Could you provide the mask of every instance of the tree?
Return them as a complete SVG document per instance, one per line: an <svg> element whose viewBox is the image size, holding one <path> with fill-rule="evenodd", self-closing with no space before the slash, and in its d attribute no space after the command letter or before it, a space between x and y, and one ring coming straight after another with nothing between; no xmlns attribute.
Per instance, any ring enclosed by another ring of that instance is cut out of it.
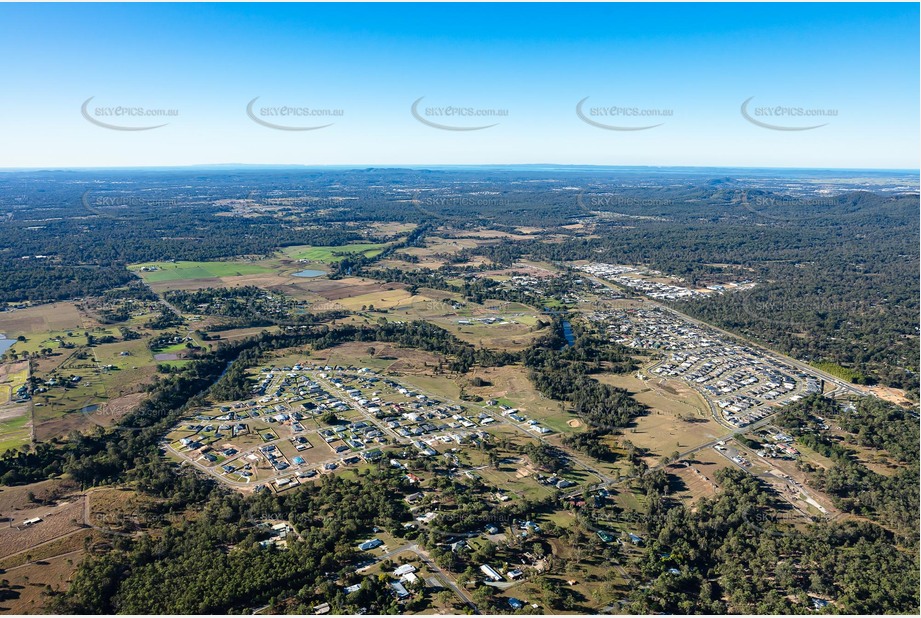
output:
<svg viewBox="0 0 921 618"><path fill-rule="evenodd" d="M441 590L435 594L434 597L438 605L450 609L455 609L455 598L454 593L449 590Z"/></svg>

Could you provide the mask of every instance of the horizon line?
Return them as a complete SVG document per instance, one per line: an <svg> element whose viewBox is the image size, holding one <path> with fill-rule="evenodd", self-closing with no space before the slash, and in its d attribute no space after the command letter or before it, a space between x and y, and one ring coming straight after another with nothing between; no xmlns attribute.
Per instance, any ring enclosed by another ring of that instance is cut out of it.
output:
<svg viewBox="0 0 921 618"><path fill-rule="evenodd" d="M900 172L921 174L921 168L867 167L820 167L772 166L686 165L646 165L559 163L510 163L390 164L329 164L267 163L203 163L201 164L120 166L54 166L12 167L0 166L0 172L81 171L175 170L217 168L225 170L235 170L256 168L289 169L326 169L349 170L378 169L425 169L543 167L568 168L630 169L647 169L652 170L663 169L720 170L773 170L873 172Z"/></svg>

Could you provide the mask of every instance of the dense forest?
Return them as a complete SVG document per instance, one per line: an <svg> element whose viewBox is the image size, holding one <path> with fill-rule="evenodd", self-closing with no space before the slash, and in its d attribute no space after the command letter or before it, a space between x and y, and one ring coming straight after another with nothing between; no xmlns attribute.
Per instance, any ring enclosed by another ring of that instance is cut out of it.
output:
<svg viewBox="0 0 921 618"><path fill-rule="evenodd" d="M747 613L752 614L801 614L818 609L847 614L915 613L919 606L917 537L906 548L887 530L868 522L820 523L797 529L775 516L762 514L781 507L762 483L742 470L728 467L715 474L721 488L716 497L699 500L692 509L668 499L668 483L663 474L658 483L647 481L647 505L644 517L649 539L640 565L651 584L634 590L629 608L634 613L703 614Z"/></svg>

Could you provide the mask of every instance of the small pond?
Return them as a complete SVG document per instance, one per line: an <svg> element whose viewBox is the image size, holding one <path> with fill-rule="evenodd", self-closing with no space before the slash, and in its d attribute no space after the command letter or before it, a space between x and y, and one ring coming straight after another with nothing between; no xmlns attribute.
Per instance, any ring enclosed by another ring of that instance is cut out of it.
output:
<svg viewBox="0 0 921 618"><path fill-rule="evenodd" d="M319 277L328 274L324 271L316 270L312 270L308 269L293 273L293 276L297 277L310 278Z"/></svg>
<svg viewBox="0 0 921 618"><path fill-rule="evenodd" d="M12 339L8 339L2 334L0 334L0 355L6 352L16 341Z"/></svg>
<svg viewBox="0 0 921 618"><path fill-rule="evenodd" d="M563 320L562 325L563 335L566 341L566 345L570 346L574 345L574 335L571 324L568 320Z"/></svg>

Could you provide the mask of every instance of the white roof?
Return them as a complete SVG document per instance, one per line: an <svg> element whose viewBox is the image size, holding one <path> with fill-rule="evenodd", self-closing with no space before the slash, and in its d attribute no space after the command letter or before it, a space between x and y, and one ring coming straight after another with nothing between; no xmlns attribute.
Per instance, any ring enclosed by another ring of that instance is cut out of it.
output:
<svg viewBox="0 0 921 618"><path fill-rule="evenodd" d="M417 570L415 566L411 564L404 564L393 571L394 576L398 577L402 576L406 574L413 573Z"/></svg>

